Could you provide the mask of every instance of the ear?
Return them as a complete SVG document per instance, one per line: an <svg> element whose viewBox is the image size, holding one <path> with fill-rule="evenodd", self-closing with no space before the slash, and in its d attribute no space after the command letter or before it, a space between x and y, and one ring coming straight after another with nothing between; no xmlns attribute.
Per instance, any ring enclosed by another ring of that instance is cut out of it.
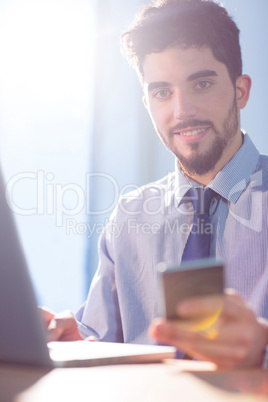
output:
<svg viewBox="0 0 268 402"><path fill-rule="evenodd" d="M251 78L247 75L242 75L237 78L236 83L236 96L237 106L239 109L243 109L246 105L249 98L251 86Z"/></svg>

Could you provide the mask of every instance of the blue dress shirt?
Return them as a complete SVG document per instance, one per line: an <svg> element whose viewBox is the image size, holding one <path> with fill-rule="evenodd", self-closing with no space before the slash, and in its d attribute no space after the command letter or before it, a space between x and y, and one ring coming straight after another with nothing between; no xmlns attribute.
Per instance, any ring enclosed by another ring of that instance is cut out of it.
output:
<svg viewBox="0 0 268 402"><path fill-rule="evenodd" d="M193 215L192 204L185 196L187 191L194 183L176 166L175 171L161 180L144 186L122 197L112 215L99 241L99 266L91 285L87 300L77 313L78 327L83 336L96 335L100 340L107 341L141 343L146 344L155 342L148 336L147 331L152 319L160 315L160 298L157 285L157 264L162 261L179 264L191 228ZM251 306L257 316L268 318L268 268L267 264L268 220L268 157L260 155L247 134L244 134L243 145L225 167L217 175L209 185L217 194L210 205L210 214L213 231L211 245L211 254L224 259L226 264L226 287L235 289Z"/></svg>

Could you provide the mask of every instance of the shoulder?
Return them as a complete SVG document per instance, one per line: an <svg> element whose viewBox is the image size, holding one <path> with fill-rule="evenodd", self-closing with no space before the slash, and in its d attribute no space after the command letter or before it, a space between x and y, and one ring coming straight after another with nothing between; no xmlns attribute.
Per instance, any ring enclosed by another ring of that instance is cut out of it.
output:
<svg viewBox="0 0 268 402"><path fill-rule="evenodd" d="M172 196L174 194L175 182L175 172L172 172L167 175L161 179L147 184L136 188L136 189L121 196L120 200L118 202L117 206L114 211L113 216L117 215L133 215L140 214L144 208L144 205L159 203L163 203L167 195Z"/></svg>
<svg viewBox="0 0 268 402"><path fill-rule="evenodd" d="M133 191L127 193L123 195L122 199L127 200L138 198L140 198L141 195L145 197L152 194L155 194L156 192L164 190L165 191L174 185L175 174L173 171L164 177L158 180L139 187L138 187Z"/></svg>
<svg viewBox="0 0 268 402"><path fill-rule="evenodd" d="M266 167L264 166L268 167L268 155L264 154L260 154L259 163L262 165L260 166Z"/></svg>
<svg viewBox="0 0 268 402"><path fill-rule="evenodd" d="M268 189L268 155L260 154L256 168L253 172L250 177L251 187L257 188L263 192L266 192Z"/></svg>
<svg viewBox="0 0 268 402"><path fill-rule="evenodd" d="M260 154L259 160L257 168L257 171L261 171L266 179L267 177L268 179L268 155L262 154Z"/></svg>

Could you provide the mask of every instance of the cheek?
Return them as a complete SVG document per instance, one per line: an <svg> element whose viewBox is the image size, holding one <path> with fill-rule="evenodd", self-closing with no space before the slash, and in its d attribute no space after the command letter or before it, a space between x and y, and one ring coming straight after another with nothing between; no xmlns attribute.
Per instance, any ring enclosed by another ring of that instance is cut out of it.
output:
<svg viewBox="0 0 268 402"><path fill-rule="evenodd" d="M168 104L155 104L150 106L149 110L149 114L152 120L157 127L165 128L167 125L171 124L173 118L173 114L172 110Z"/></svg>
<svg viewBox="0 0 268 402"><path fill-rule="evenodd" d="M222 120L227 116L225 116L225 112L229 111L230 108L233 103L234 98L234 94L230 93L230 91L224 91L220 94L214 94L206 99L203 99L201 103L200 101L200 106L199 110L203 116L207 116L207 118L211 120L216 122L217 119Z"/></svg>
<svg viewBox="0 0 268 402"><path fill-rule="evenodd" d="M232 83L228 77L222 80L222 82L218 83L213 87L211 91L203 95L199 100L199 106L203 109L207 108L207 112L214 111L221 111L222 114L224 110L229 108L233 103L235 95L235 89Z"/></svg>

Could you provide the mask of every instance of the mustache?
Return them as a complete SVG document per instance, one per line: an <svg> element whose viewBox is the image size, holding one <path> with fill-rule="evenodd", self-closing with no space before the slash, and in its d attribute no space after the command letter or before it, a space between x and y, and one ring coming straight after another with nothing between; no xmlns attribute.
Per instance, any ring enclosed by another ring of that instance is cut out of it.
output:
<svg viewBox="0 0 268 402"><path fill-rule="evenodd" d="M208 120L204 120L190 119L190 120L180 123L173 127L170 131L172 133L175 131L180 131L189 127L193 128L203 126L214 126L212 122Z"/></svg>

